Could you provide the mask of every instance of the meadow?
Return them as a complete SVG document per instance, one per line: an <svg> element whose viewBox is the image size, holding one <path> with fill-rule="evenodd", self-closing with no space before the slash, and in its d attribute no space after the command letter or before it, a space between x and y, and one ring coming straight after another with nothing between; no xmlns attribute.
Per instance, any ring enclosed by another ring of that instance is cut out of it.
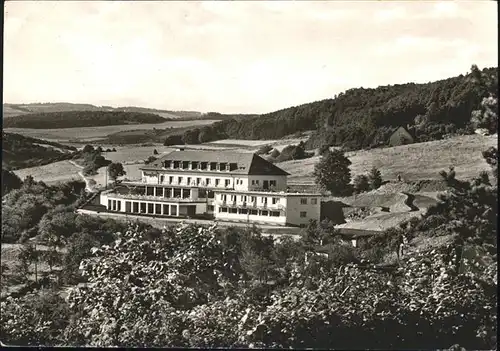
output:
<svg viewBox="0 0 500 351"><path fill-rule="evenodd" d="M462 179L470 179L476 176L483 170L490 171L489 167L484 160L481 153L489 147L497 145L497 136L466 135L448 139L393 147L356 151L345 153L352 163L350 168L353 176L367 172L373 167L378 167L384 180L396 179L399 173L405 181L429 179L440 179L439 172L443 170L448 170L450 166L454 166L457 178ZM290 181L304 183L314 183L313 175L314 166L319 160L319 156L306 159L283 162L276 164L291 174Z"/></svg>
<svg viewBox="0 0 500 351"><path fill-rule="evenodd" d="M70 162L70 161L66 160L48 164L43 166L33 167L16 170L13 172L19 177L23 180L26 176L31 175L35 181L42 181L48 184L54 184L60 182L64 182L72 180L80 180L82 179L79 173L81 169Z"/></svg>
<svg viewBox="0 0 500 351"><path fill-rule="evenodd" d="M190 120L188 121L169 121L164 123L154 124L136 124L118 125L94 127L69 128L53 129L41 129L19 128L4 128L5 132L21 134L26 136L61 142L79 142L83 143L88 142L97 142L100 140L105 140L108 135L121 132L139 130L167 129L172 127L172 129L207 125L216 122L215 120Z"/></svg>

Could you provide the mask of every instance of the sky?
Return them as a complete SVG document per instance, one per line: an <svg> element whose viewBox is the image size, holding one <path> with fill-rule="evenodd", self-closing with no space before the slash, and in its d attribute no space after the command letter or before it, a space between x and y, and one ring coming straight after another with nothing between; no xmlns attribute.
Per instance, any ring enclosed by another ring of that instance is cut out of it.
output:
<svg viewBox="0 0 500 351"><path fill-rule="evenodd" d="M67 102L117 106L137 106L175 110L214 111L224 113L264 113L332 97L348 89L411 82L422 83L467 73L473 63L480 68L498 66L497 2L485 0L463 1L371 1L168 1L164 2L58 1L6 1L4 7L4 42L3 103Z"/></svg>

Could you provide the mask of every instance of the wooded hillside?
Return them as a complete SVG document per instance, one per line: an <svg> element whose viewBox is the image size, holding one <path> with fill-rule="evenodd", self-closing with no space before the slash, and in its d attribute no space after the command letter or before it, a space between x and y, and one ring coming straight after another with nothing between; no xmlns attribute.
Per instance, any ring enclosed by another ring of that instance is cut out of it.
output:
<svg viewBox="0 0 500 351"><path fill-rule="evenodd" d="M102 126L126 124L157 123L162 123L170 120L151 113L128 112L116 111L67 111L63 112L39 113L30 114L4 119L4 128L26 128L45 129L68 128Z"/></svg>
<svg viewBox="0 0 500 351"><path fill-rule="evenodd" d="M9 169L16 169L43 165L54 162L72 158L72 152L76 151L75 147L68 146L53 142L23 136L18 134L8 133L2 133L2 168Z"/></svg>
<svg viewBox="0 0 500 351"><path fill-rule="evenodd" d="M412 83L383 86L373 89L358 88L348 90L331 99L324 100L293 107L262 115L243 119L235 118L218 122L212 125L201 128L200 133L205 141L224 138L247 139L274 139L298 132L309 130L315 131L307 143L307 147L318 147L323 144L342 146L353 149L377 146L387 144L389 136L400 126L410 129L412 133L417 135L417 141L423 141L439 139L445 134L457 132L466 133L465 128L471 129L470 121L472 111L480 109L482 101L489 93L496 92L498 85L498 68L488 68L481 71L474 65L470 73L447 79L423 84Z"/></svg>

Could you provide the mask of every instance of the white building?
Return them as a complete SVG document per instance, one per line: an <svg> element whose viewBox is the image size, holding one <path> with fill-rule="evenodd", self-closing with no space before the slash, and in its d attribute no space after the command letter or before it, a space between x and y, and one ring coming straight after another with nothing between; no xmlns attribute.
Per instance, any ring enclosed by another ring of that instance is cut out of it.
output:
<svg viewBox="0 0 500 351"><path fill-rule="evenodd" d="M321 195L316 193L292 193L287 191L287 179L288 173L254 153L238 153L223 151L188 151L180 150L172 152L141 168L143 180L136 182L123 182L118 188L101 193L101 203L110 211L159 216L214 218L218 220L257 223L304 225L311 219L320 220L320 211Z"/></svg>

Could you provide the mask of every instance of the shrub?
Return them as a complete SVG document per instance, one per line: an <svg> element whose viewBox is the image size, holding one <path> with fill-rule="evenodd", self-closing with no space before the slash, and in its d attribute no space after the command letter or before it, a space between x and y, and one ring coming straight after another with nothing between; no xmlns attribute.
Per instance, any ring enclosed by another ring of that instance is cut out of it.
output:
<svg viewBox="0 0 500 351"><path fill-rule="evenodd" d="M354 190L356 193L360 193L365 192L370 190L370 184L368 176L361 174L362 175L357 175L354 179L353 183L354 182L353 186Z"/></svg>
<svg viewBox="0 0 500 351"><path fill-rule="evenodd" d="M264 155L269 153L273 148L272 146L268 144L269 145L264 145L260 147L256 154L260 155Z"/></svg>

